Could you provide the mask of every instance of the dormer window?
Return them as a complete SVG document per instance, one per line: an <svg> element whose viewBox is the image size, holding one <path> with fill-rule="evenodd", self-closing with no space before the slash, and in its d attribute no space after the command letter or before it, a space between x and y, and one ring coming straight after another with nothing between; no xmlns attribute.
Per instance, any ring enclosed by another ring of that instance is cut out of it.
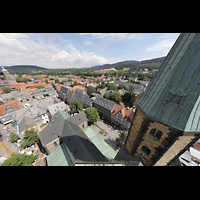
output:
<svg viewBox="0 0 200 200"><path fill-rule="evenodd" d="M182 96L172 95L171 100L170 98L170 102L176 103L179 104L180 100L181 102Z"/></svg>

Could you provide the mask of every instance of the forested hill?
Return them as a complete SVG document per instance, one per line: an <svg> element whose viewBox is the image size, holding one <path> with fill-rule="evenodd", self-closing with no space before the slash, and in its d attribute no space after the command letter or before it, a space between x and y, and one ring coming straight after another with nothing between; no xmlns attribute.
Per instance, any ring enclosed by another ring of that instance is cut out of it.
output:
<svg viewBox="0 0 200 200"><path fill-rule="evenodd" d="M42 70L48 69L46 68L33 65L14 65L12 66L4 66L5 69L9 71L11 70L26 69Z"/></svg>
<svg viewBox="0 0 200 200"><path fill-rule="evenodd" d="M95 66L91 68L98 69L105 69L114 68L118 70L123 70L123 68L131 68L129 69L134 70L144 69L146 68L150 70L159 68L162 62L164 61L165 57L158 57L160 58L149 59L151 60L135 61L136 60L129 61L125 61L112 64L107 64L99 66Z"/></svg>

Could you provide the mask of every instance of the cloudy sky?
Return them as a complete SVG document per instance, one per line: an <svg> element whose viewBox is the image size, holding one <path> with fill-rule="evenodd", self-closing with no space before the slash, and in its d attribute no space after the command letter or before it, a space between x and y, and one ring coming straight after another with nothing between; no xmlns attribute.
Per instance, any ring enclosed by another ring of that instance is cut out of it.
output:
<svg viewBox="0 0 200 200"><path fill-rule="evenodd" d="M166 56L172 46L180 34L178 33L0 33L0 66L23 65L35 65L48 68L73 68L89 67L97 65L114 63L126 60L137 60L139 61L159 57Z"/></svg>

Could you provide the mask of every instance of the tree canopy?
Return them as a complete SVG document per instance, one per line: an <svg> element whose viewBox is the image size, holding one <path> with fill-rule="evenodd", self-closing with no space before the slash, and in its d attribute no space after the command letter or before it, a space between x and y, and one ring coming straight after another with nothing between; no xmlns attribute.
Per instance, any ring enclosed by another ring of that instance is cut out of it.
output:
<svg viewBox="0 0 200 200"><path fill-rule="evenodd" d="M77 81L74 81L73 84L75 86L79 85L78 84Z"/></svg>
<svg viewBox="0 0 200 200"><path fill-rule="evenodd" d="M14 132L10 132L9 138L10 136L9 140L10 142L14 142L18 140L19 139L20 139L18 135Z"/></svg>
<svg viewBox="0 0 200 200"><path fill-rule="evenodd" d="M128 85L124 85L124 90L129 91L129 86Z"/></svg>
<svg viewBox="0 0 200 200"><path fill-rule="evenodd" d="M31 130L27 130L26 128L24 136L20 143L22 144L20 145L22 148L29 147L35 143L39 138L39 135L37 134L38 130L37 132L34 128L29 129Z"/></svg>
<svg viewBox="0 0 200 200"><path fill-rule="evenodd" d="M35 87L38 89L41 89L46 87L43 85L39 85Z"/></svg>
<svg viewBox="0 0 200 200"><path fill-rule="evenodd" d="M117 148L121 148L123 145L126 139L127 135L125 131L122 131L122 133L120 133L118 138L116 138L116 146Z"/></svg>
<svg viewBox="0 0 200 200"><path fill-rule="evenodd" d="M109 95L109 99L119 104L121 103L122 99L121 94L117 92L116 92L114 93L113 93Z"/></svg>
<svg viewBox="0 0 200 200"><path fill-rule="evenodd" d="M83 111L83 109L82 105L79 101L75 100L73 101L69 104L69 106L70 108L73 113L77 113L79 111Z"/></svg>
<svg viewBox="0 0 200 200"><path fill-rule="evenodd" d="M2 92L9 93L11 92L11 88L9 87L2 87L1 89L4 91Z"/></svg>
<svg viewBox="0 0 200 200"><path fill-rule="evenodd" d="M93 124L98 121L99 117L100 118L96 108L92 107L90 107L86 109L86 113L85 111L87 117L89 121L89 123Z"/></svg>
<svg viewBox="0 0 200 200"><path fill-rule="evenodd" d="M92 86L88 86L87 89L87 93L89 96L90 98L92 96L92 92L93 93L97 90Z"/></svg>
<svg viewBox="0 0 200 200"><path fill-rule="evenodd" d="M107 84L107 90L112 90L116 91L117 90L117 86L113 84Z"/></svg>
<svg viewBox="0 0 200 200"><path fill-rule="evenodd" d="M15 154L13 153L12 155L1 164L1 166L33 166L32 163L37 159L38 155L39 154L35 155L31 154L32 155L26 155L26 153L20 154Z"/></svg>

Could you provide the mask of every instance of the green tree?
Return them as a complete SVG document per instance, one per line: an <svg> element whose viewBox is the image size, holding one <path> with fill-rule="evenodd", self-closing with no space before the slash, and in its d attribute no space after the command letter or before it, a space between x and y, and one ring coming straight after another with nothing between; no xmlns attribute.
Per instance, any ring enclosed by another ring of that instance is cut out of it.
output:
<svg viewBox="0 0 200 200"><path fill-rule="evenodd" d="M124 90L129 91L129 86L128 85L124 85Z"/></svg>
<svg viewBox="0 0 200 200"><path fill-rule="evenodd" d="M90 98L92 96L92 92L93 93L97 90L92 86L88 86L87 89L87 93L89 96Z"/></svg>
<svg viewBox="0 0 200 200"><path fill-rule="evenodd" d="M35 87L38 89L41 89L46 87L43 85L39 85Z"/></svg>
<svg viewBox="0 0 200 200"><path fill-rule="evenodd" d="M73 84L75 86L79 85L78 84L77 81L74 81Z"/></svg>
<svg viewBox="0 0 200 200"><path fill-rule="evenodd" d="M107 90L112 90L116 91L117 90L117 86L113 84L107 84Z"/></svg>
<svg viewBox="0 0 200 200"><path fill-rule="evenodd" d="M131 92L127 92L122 96L122 100L126 101L130 101L131 99Z"/></svg>
<svg viewBox="0 0 200 200"><path fill-rule="evenodd" d="M9 140L10 142L14 142L18 140L19 139L20 139L18 135L14 132L10 132L9 138L10 136Z"/></svg>
<svg viewBox="0 0 200 200"><path fill-rule="evenodd" d="M70 78L68 78L68 82L72 82L72 79Z"/></svg>
<svg viewBox="0 0 200 200"><path fill-rule="evenodd" d="M109 99L119 104L121 103L122 99L121 94L117 92L110 94Z"/></svg>
<svg viewBox="0 0 200 200"><path fill-rule="evenodd" d="M106 86L106 84L100 84L102 85L98 85L97 88L104 89Z"/></svg>
<svg viewBox="0 0 200 200"><path fill-rule="evenodd" d="M109 99L109 95L110 97L109 93L105 92L103 96L105 98Z"/></svg>
<svg viewBox="0 0 200 200"><path fill-rule="evenodd" d="M118 88L118 90L124 88L122 87L124 86L120 85L116 88Z"/></svg>
<svg viewBox="0 0 200 200"><path fill-rule="evenodd" d="M1 89L4 91L2 92L9 93L11 92L11 88L9 87L2 87Z"/></svg>
<svg viewBox="0 0 200 200"><path fill-rule="evenodd" d="M70 108L73 113L77 113L79 111L83 111L83 109L82 105L79 101L75 100L73 101L69 104L69 106Z"/></svg>
<svg viewBox="0 0 200 200"><path fill-rule="evenodd" d="M59 80L57 79L55 79L55 84L59 83Z"/></svg>
<svg viewBox="0 0 200 200"><path fill-rule="evenodd" d="M41 78L39 77L34 77L34 80L41 80Z"/></svg>
<svg viewBox="0 0 200 200"><path fill-rule="evenodd" d="M116 138L116 146L117 148L121 148L123 145L126 139L127 135L125 131L122 131L122 133L120 133L118 138Z"/></svg>
<svg viewBox="0 0 200 200"><path fill-rule="evenodd" d="M26 153L20 154L15 154L13 153L12 155L1 164L1 166L33 166L32 164L37 158L39 154L35 155L31 154L32 155L26 155Z"/></svg>
<svg viewBox="0 0 200 200"><path fill-rule="evenodd" d="M86 109L86 113L85 111L87 117L89 121L89 123L93 124L98 121L99 117L100 118L96 108L92 107L90 107Z"/></svg>
<svg viewBox="0 0 200 200"><path fill-rule="evenodd" d="M39 138L39 135L37 134L38 130L37 132L34 128L29 129L31 130L27 130L26 128L24 136L20 143L22 144L20 145L22 148L29 147L35 143Z"/></svg>

